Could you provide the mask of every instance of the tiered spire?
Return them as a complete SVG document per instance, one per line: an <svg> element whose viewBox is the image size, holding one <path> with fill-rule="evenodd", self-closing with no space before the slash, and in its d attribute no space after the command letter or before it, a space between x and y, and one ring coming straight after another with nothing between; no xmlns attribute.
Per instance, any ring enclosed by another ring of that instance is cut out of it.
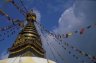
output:
<svg viewBox="0 0 96 63"><path fill-rule="evenodd" d="M31 56L44 57L44 49L43 51L41 40L39 35L34 24L34 21L36 21L36 16L31 10L29 13L28 12L26 16L27 24L24 28L19 34L15 42L11 48L9 48L10 55L8 56L10 57L23 56Z"/></svg>

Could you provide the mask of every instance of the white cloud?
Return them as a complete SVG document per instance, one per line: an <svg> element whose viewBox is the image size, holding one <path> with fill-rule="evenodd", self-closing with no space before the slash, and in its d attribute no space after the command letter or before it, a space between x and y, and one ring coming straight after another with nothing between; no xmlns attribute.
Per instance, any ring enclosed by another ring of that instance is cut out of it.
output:
<svg viewBox="0 0 96 63"><path fill-rule="evenodd" d="M56 31L62 33L66 32L71 31L77 27L82 25L83 20L79 18L76 17L74 13L74 7L70 7L70 8L63 12L63 13L60 18L58 22L59 26L53 31Z"/></svg>
<svg viewBox="0 0 96 63"><path fill-rule="evenodd" d="M93 17L96 17L95 14L96 16L96 11L93 10L96 10L96 1L84 0L80 1L82 0L76 0L76 1L73 6L68 9L62 13L62 14L58 22L58 27L55 29L54 30L55 32L60 33L64 33L72 31L77 29L77 30L81 28L89 25L90 24L94 24L95 21L96 23L96 18ZM82 40L81 43L82 44L84 43L82 42L87 43ZM92 37L96 37L96 36L92 36L92 32L91 35ZM92 42L95 43L95 40L94 42L92 38ZM88 41L88 43L92 43L90 42ZM76 40L75 38L74 41ZM87 36L89 36L88 34ZM87 39L86 40L87 42Z"/></svg>
<svg viewBox="0 0 96 63"><path fill-rule="evenodd" d="M75 4L63 12L58 22L58 26L55 30L55 31L59 31L60 33L63 32L61 33L67 32L74 29L78 28L83 25L84 27L84 24L88 25L86 24L91 24L95 22L96 22L95 19L96 21L95 15L96 17L96 11L95 13L96 9L95 6L96 8L96 2L94 1L92 1L88 0L90 1L84 0L80 1L82 0L78 0L74 3Z"/></svg>
<svg viewBox="0 0 96 63"><path fill-rule="evenodd" d="M88 26L88 25L96 23L96 17L95 19L96 15L96 1L84 0L80 1L82 0L76 0L76 1L73 6L72 6L64 11L61 16L58 22L58 27L56 27L53 31L57 33L66 33L71 32L77 30L81 29L80 28ZM90 30L90 32L86 31L85 30L85 34L82 36L75 36L77 37L71 36L74 37L66 40L65 38L65 42L66 41L73 45L73 46L77 46L79 49L88 53L91 55L96 55L95 52L96 54L95 48L96 50L96 46L93 44L96 44L95 41L96 43L96 38L95 40L96 36L93 34L96 34L96 31L95 33L96 29L95 31ZM73 59L70 59L70 62L72 63L71 60ZM67 58L66 55L65 57ZM54 45L56 45L55 43ZM75 63L75 61L73 62Z"/></svg>
<svg viewBox="0 0 96 63"><path fill-rule="evenodd" d="M94 24L95 21L96 23L96 18L94 18L96 14L95 15L96 11L93 10L96 10L96 3L95 5L96 1L94 4L94 1L90 1L84 0L80 1L82 0L76 0L76 1L73 6L72 6L64 11L61 16L58 22L58 27L53 30L54 32L59 33L65 33L70 32L74 30L74 31L86 26L90 24ZM96 36L93 35L96 34L96 32L88 32L87 30L87 34L86 32L82 37L80 36L75 36L77 37L71 36L74 37L66 40L67 39L63 39L65 40L74 46L76 46L81 50L86 52L92 55L96 55L95 53L96 53L95 49L96 49L95 43L96 45L96 39L93 37L96 37ZM72 60L74 60L74 58L70 57L72 58L68 58L71 56L67 56L68 52L68 50L66 54L65 53L62 48L62 50L59 48L61 48L60 46L55 48L60 52L58 53L61 53L63 57L64 54L64 57L67 62L68 63L78 63L80 62L76 62ZM54 43L54 47L58 45L56 41L54 41L54 39L48 35L47 38L49 43L52 42L50 43ZM47 50L48 46L47 44L46 46L46 37L41 37L43 38L43 42L47 51L48 51L48 52L49 57L51 53L52 54L48 48ZM59 58L57 59L59 60L61 59ZM55 52L56 55L58 54ZM63 63L62 60L61 63ZM58 56L55 57L57 58ZM74 62L70 62L72 61L73 61ZM90 21L91 20L93 21Z"/></svg>

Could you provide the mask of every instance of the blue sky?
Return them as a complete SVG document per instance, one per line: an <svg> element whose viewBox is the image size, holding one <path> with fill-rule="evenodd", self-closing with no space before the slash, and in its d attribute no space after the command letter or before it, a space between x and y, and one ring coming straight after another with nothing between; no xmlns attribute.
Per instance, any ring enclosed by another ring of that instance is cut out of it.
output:
<svg viewBox="0 0 96 63"><path fill-rule="evenodd" d="M40 14L40 21L48 30L53 31L57 33L64 33L76 30L91 24L96 23L96 1L86 0L75 0L77 1L73 0L23 0L25 5L28 10L30 9L34 9L38 11ZM78 35L80 34L75 35L69 39L70 38L66 39L63 39L67 42L68 42L73 45L84 51L96 56L96 45L95 47L96 38L95 33L96 35L96 29L91 29L82 36ZM0 9L4 10L7 14L11 16L11 17L16 19L17 18L21 20L24 20L24 18L12 4L8 3L4 0L0 0ZM5 33L8 34L11 36L8 39L5 34L5 36L2 37L7 39L4 40L5 41L0 42L0 54L2 55L6 54L7 47L8 49L12 43L14 43L15 38L16 40L17 35L20 31L21 30L17 31L16 32L14 35L11 35L9 34L12 32L6 33L6 30ZM72 56L68 55L66 51L65 55L63 50L62 52L62 47L59 51L59 48L57 48L60 53L61 53L63 57L64 56L66 62L69 63L78 63L80 62L72 58ZM0 27L7 26L11 24L8 20L1 16L0 17ZM58 59L58 63L63 63L63 61L57 56L55 57ZM51 38L50 42L53 42L55 46L58 43L54 43L53 39ZM21 6L19 2L20 1L15 0L17 4ZM51 54L49 51L48 54L50 56ZM55 60L51 57L49 57L50 59ZM4 32L1 31L0 34L4 33ZM16 30L16 28L13 29ZM45 48L49 49L46 47L45 47ZM44 41L46 42L46 40ZM46 45L46 43L44 44ZM1 54L2 53L4 54Z"/></svg>

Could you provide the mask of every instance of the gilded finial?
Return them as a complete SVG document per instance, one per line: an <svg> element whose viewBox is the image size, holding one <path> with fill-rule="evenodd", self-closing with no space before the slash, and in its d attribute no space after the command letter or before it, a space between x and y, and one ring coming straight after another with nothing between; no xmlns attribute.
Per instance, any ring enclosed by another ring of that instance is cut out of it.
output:
<svg viewBox="0 0 96 63"><path fill-rule="evenodd" d="M30 10L26 15L27 22L28 21L36 21L36 14L32 11L34 10Z"/></svg>

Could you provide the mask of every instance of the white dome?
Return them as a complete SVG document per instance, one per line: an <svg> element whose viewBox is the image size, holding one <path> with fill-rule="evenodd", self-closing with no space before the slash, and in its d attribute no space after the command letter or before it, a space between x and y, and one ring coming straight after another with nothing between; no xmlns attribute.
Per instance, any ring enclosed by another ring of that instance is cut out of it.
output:
<svg viewBox="0 0 96 63"><path fill-rule="evenodd" d="M47 60L47 59L36 57L13 57L15 58L10 58L2 60L0 60L0 63L48 63ZM49 60L48 59L49 63L56 63L56 62Z"/></svg>

